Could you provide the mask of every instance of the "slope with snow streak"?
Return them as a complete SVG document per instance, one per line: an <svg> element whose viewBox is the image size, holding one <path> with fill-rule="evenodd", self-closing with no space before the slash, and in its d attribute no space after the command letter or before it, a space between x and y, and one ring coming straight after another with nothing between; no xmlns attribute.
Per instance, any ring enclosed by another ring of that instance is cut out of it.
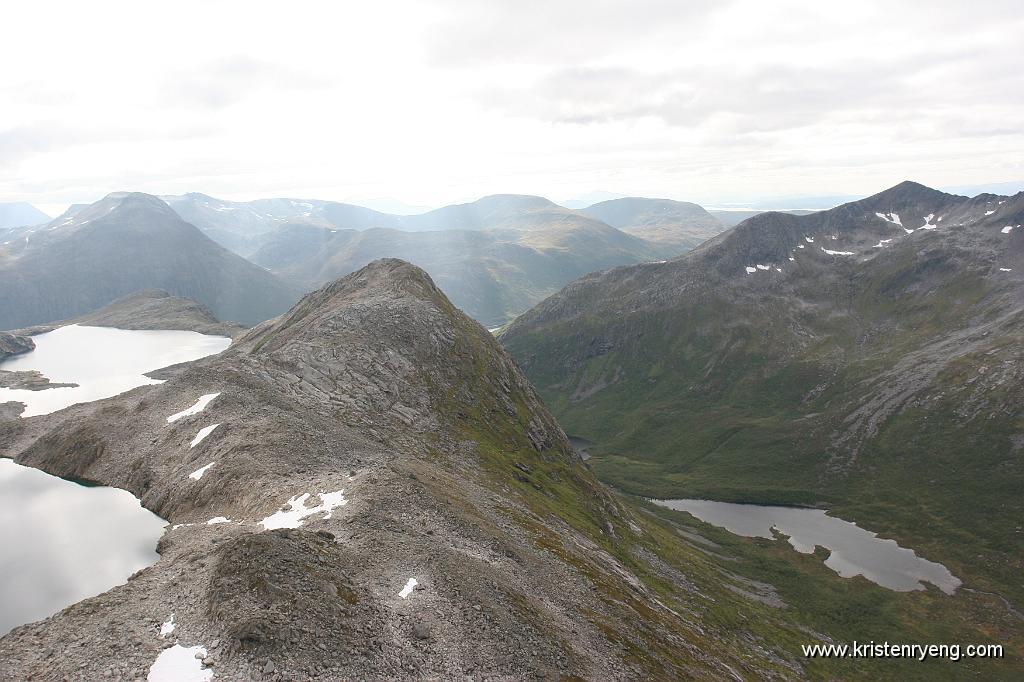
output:
<svg viewBox="0 0 1024 682"><path fill-rule="evenodd" d="M201 429L190 443L190 448L194 448L206 439L214 430L220 426L220 423L215 423Z"/></svg>
<svg viewBox="0 0 1024 682"><path fill-rule="evenodd" d="M220 395L220 392L202 395L195 404L186 409L167 417L167 423L172 423L184 417L195 415L201 412L216 398Z"/></svg>
<svg viewBox="0 0 1024 682"><path fill-rule="evenodd" d="M206 471L207 471L214 466L216 462L212 462L196 470L189 474L189 478L195 480L201 480Z"/></svg>

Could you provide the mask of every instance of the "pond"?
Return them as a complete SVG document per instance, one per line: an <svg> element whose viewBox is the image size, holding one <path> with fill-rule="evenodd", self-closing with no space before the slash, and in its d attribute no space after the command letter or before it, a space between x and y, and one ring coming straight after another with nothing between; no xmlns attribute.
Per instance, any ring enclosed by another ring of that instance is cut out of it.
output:
<svg viewBox="0 0 1024 682"><path fill-rule="evenodd" d="M723 528L735 534L748 537L774 538L773 529L788 537L792 547L800 553L813 553L816 546L824 547L832 553L824 563L840 575L847 578L860 575L877 584L896 591L925 590L924 582L930 583L950 595L962 584L944 565L918 557L913 550L901 547L893 540L883 538L850 522L828 515L825 510L717 502L705 500L678 499L650 501L661 506L689 513L703 521Z"/></svg>
<svg viewBox="0 0 1024 682"><path fill-rule="evenodd" d="M132 573L155 563L158 558L155 548L167 522L143 507L130 492L114 488L85 485L55 477L33 468L21 466L9 459L0 459L0 624L0 636L19 624L39 620L87 597L99 594L125 581Z"/></svg>
<svg viewBox="0 0 1024 682"><path fill-rule="evenodd" d="M141 385L163 383L143 375L147 372L221 352L230 345L230 338L175 330L131 330L73 325L69 325L32 337L36 345L35 350L0 361L0 371L38 371L53 383L74 384L78 386L48 388L44 390L0 388L0 402L19 401L26 405L22 418L51 413L74 404L92 401L113 396Z"/></svg>

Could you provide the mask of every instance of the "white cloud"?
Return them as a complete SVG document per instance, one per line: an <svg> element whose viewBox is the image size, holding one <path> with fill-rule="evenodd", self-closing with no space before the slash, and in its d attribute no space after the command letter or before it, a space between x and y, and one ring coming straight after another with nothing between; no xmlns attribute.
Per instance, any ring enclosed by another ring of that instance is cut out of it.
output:
<svg viewBox="0 0 1024 682"><path fill-rule="evenodd" d="M52 210L123 188L170 194L191 190L237 199L284 195L339 199L361 196L395 196L412 203L435 205L494 192L520 192L562 197L598 189L712 202L747 196L872 192L910 177L937 186L1024 178L1024 131L1015 125L1024 112L1018 41L1024 18L1016 1L841 3L805 0L678 3L670 0L461 3L408 1L370 4L179 2L169 11L144 3L20 3L5 10L6 30L0 57L7 64L0 92L0 200L29 200Z"/></svg>

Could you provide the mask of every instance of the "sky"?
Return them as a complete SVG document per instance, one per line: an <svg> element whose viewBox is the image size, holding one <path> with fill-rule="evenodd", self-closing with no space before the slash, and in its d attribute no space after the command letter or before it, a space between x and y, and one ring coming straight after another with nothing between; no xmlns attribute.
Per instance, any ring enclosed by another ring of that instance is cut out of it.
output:
<svg viewBox="0 0 1024 682"><path fill-rule="evenodd" d="M600 191L720 204L757 198L874 193L908 178L938 186L1024 180L1023 6L1019 0L930 1L681 0L426 0L362 3L314 2L35 2L6 5L0 68L0 201L30 201L51 214L121 189L172 195L194 190L233 201L276 196L352 201L391 196L412 205L437 206L494 193L538 194L560 201Z"/></svg>

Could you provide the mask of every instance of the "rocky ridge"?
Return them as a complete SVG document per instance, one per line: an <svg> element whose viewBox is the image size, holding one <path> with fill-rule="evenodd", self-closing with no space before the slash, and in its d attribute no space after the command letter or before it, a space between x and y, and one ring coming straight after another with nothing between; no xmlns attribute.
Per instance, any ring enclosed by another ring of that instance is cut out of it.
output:
<svg viewBox="0 0 1024 682"><path fill-rule="evenodd" d="M711 598L693 589L670 551L672 531L629 507L596 482L516 365L487 331L454 308L424 272L401 261L385 259L304 297L288 314L247 331L226 352L168 371L167 382L41 417L0 421L0 444L22 464L127 489L171 523L159 545L160 560L121 586L0 638L0 677L19 679L142 679L159 656L198 653L216 679L595 678L605 679L799 677L801 668L764 640L701 621L704 609L769 609L724 589ZM219 423L198 447L188 447L198 429ZM202 396L212 397L201 409L185 410ZM209 466L199 480L189 475Z"/></svg>

